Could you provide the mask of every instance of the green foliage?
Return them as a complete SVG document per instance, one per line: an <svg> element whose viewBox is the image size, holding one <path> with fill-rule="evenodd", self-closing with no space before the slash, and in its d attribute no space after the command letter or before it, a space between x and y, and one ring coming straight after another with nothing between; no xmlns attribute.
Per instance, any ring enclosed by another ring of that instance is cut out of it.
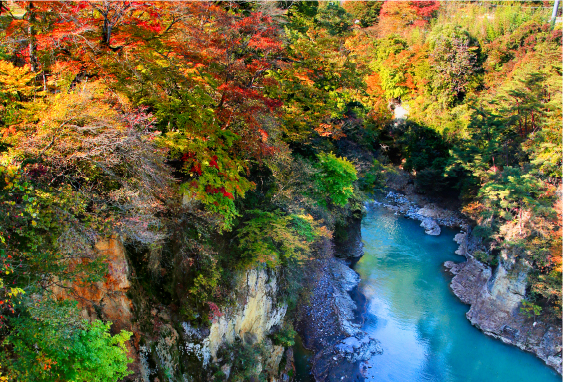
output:
<svg viewBox="0 0 564 382"><path fill-rule="evenodd" d="M293 328L292 324L286 324L271 336L274 344L286 347L290 347L294 345L295 341L294 339L297 333Z"/></svg>
<svg viewBox="0 0 564 382"><path fill-rule="evenodd" d="M493 267L497 266L499 260L497 256L481 251L476 251L472 254L477 260L481 262L489 265Z"/></svg>
<svg viewBox="0 0 564 382"><path fill-rule="evenodd" d="M356 22L356 20L360 21L360 25L364 28L372 26L376 24L378 20L381 7L384 2L382 1L348 1L343 4L343 6L352 17Z"/></svg>
<svg viewBox="0 0 564 382"><path fill-rule="evenodd" d="M539 303L543 303L545 305L544 314L548 314L552 318L560 321L562 314L562 273L558 266L554 267L549 264L546 268L541 271L537 270L531 274L530 278L531 286L531 297L536 299ZM561 246L557 249L561 250Z"/></svg>
<svg viewBox="0 0 564 382"><path fill-rule="evenodd" d="M299 261L304 260L309 253L311 243L326 232L318 226L311 216L299 215L286 216L280 211L271 212L256 210L247 211L249 218L237 232L238 243L245 265L250 266L255 266L259 263L263 263L272 268L295 260Z"/></svg>
<svg viewBox="0 0 564 382"><path fill-rule="evenodd" d="M542 311L542 307L538 306L531 302L524 300L520 309L521 313L528 317L529 318L534 318L540 315Z"/></svg>
<svg viewBox="0 0 564 382"><path fill-rule="evenodd" d="M363 172L359 179L359 189L364 192L372 192L383 189L386 183L386 172L390 171L390 169L381 164L378 160L374 160L370 168Z"/></svg>
<svg viewBox="0 0 564 382"><path fill-rule="evenodd" d="M189 231L181 233L185 246L177 248L181 256L175 256L176 265L174 271L174 278L170 281L173 286L171 292L173 301L178 301L182 317L195 326L209 325L216 319L217 312L215 304L222 304L229 303L226 299L233 278L230 270L236 267L236 260L231 252L227 257L222 254L220 245L213 245L211 238L204 232L198 235L198 240L187 238L194 233ZM164 297L156 296L162 301ZM212 227L207 227L210 232ZM157 289L162 285L156 285Z"/></svg>
<svg viewBox="0 0 564 382"><path fill-rule="evenodd" d="M470 90L477 87L477 84L471 84L475 77L479 69L477 61L479 47L474 45L467 32L456 26L449 28L449 26L437 25L429 35L427 39L431 46L432 50L430 56L431 64L433 71L431 84L432 90L431 94L437 96L438 101L445 106L451 106L458 101Z"/></svg>
<svg viewBox="0 0 564 382"><path fill-rule="evenodd" d="M261 358L262 358L266 355L263 347L261 343L249 344L237 338L233 343L220 351L232 360L229 381L238 382L248 381L252 379L257 379L261 377L260 373L257 373Z"/></svg>
<svg viewBox="0 0 564 382"><path fill-rule="evenodd" d="M20 122L18 111L25 105L23 101L28 99L36 91L36 87L31 83L36 74L30 72L26 67L17 67L6 61L0 59L0 126L10 126ZM5 129L3 134L7 134L9 128ZM10 132L15 132L13 127Z"/></svg>
<svg viewBox="0 0 564 382"><path fill-rule="evenodd" d="M326 29L331 35L342 35L350 29L353 21L350 14L336 2L321 3L323 4L318 9L316 17L316 21L321 27Z"/></svg>
<svg viewBox="0 0 564 382"><path fill-rule="evenodd" d="M437 25L450 23L455 19L457 24L467 30L474 36L479 39L480 44L486 44L495 40L501 37L509 35L513 32L520 26L529 21L545 21L549 19L551 10L535 6L527 8L526 3L520 2L514 2L511 4L504 1L503 6L493 7L485 6L469 3L449 3L447 10L440 15L435 23ZM462 15L466 17L459 17Z"/></svg>
<svg viewBox="0 0 564 382"><path fill-rule="evenodd" d="M398 141L403 152L403 157L407 159L404 164L404 169L408 171L419 171L428 168L433 168L440 171L444 169L445 164L445 160L448 156L448 145L440 135L432 129L408 121L406 124Z"/></svg>
<svg viewBox="0 0 564 382"><path fill-rule="evenodd" d="M423 169L417 172L414 184L418 193L432 195L440 195L440 194L451 190L451 186L450 179L444 176L444 167L436 163L442 163L439 161L434 161L434 167Z"/></svg>
<svg viewBox="0 0 564 382"><path fill-rule="evenodd" d="M2 362L8 367L9 377L19 381L51 381L55 380L90 381L117 381L131 373L127 366L132 360L127 357L128 351L124 343L129 340L131 333L123 331L113 337L109 332L111 323L103 323L97 320L91 323L77 318L78 313L69 304L49 303L48 312L32 310L32 316L22 316L12 319L13 330L4 342L12 348L15 357L7 358L8 353L4 352Z"/></svg>
<svg viewBox="0 0 564 382"><path fill-rule="evenodd" d="M338 139L342 137L343 120L351 105L360 101L360 92L365 86L362 77L363 66L357 65L357 57L343 48L349 35L350 18L340 6L334 3L329 3L322 6L312 2L298 2L289 13L290 22L285 28L286 35L289 40L287 56L292 59L292 64L270 72L269 77L277 81L276 86L269 87L269 96L283 101L284 107L282 131L284 140L296 146L309 145L314 137L330 137Z"/></svg>
<svg viewBox="0 0 564 382"><path fill-rule="evenodd" d="M202 202L207 210L219 214L222 218L222 229L228 229L232 227L234 219L239 215L234 202L235 196L244 196L247 191L253 188L253 184L241 175L245 167L244 161L233 157L229 154L229 150L240 138L231 132L218 129L207 140L190 138L189 133L173 132L168 132L158 141L164 146L170 149L173 156L179 157L183 162L183 170L190 179L181 185L181 191L186 195L187 199ZM213 122L213 113L209 110L210 118ZM180 121L176 123L184 123Z"/></svg>
<svg viewBox="0 0 564 382"><path fill-rule="evenodd" d="M479 197L482 197L488 200L487 206L492 209L492 213L498 213L507 220L511 220L511 215L507 219L507 212L522 208L534 208L538 206L539 195L542 190L542 184L535 178L529 174L524 174L520 168L505 167L500 176L494 178L480 189Z"/></svg>
<svg viewBox="0 0 564 382"><path fill-rule="evenodd" d="M0 308L0 312L14 312L13 305L10 301L14 295L21 293L25 290L29 294L36 293L41 290L41 284L53 282L56 277L58 282L67 282L79 279L87 283L100 281L106 269L103 259L81 254L78 250L90 244L81 231L77 223L84 217L87 203L84 197L67 186L56 189L51 188L46 190L37 187L29 176L19 165L0 165L0 254L2 263L4 283L0 283L0 301L6 302ZM99 220L95 219L83 219L82 224L86 221L90 227L95 227ZM0 313L0 325L4 321Z"/></svg>
<svg viewBox="0 0 564 382"><path fill-rule="evenodd" d="M541 195L546 192L545 185L538 179L529 173L525 173L522 169L510 167L506 167L499 175L492 176L490 181L483 185L478 194L478 198L485 207L481 214L481 218L496 231L506 222L515 222L518 230L518 236L523 237L527 235L524 223L523 213L528 210L541 219L549 217L552 212L550 206L547 206ZM532 235L537 234L533 230Z"/></svg>
<svg viewBox="0 0 564 382"><path fill-rule="evenodd" d="M374 71L379 73L381 84L386 99L400 98L408 94L408 89L405 85L406 79L406 73L403 67L406 62L398 62L397 56L403 51L406 50L408 45L406 40L396 35L391 35L378 41L374 59L370 64L370 68Z"/></svg>
<svg viewBox="0 0 564 382"><path fill-rule="evenodd" d="M319 230L316 229L315 222L313 222L312 216L298 215L293 214L290 221L297 234L302 237L308 242L313 242L318 239L320 235Z"/></svg>
<svg viewBox="0 0 564 382"><path fill-rule="evenodd" d="M219 270L215 266L210 266L198 274L192 281L193 285L188 289L188 293L192 295L193 299L201 304L205 302L213 300L213 298L217 290L218 285L221 276ZM193 302L193 300L189 302Z"/></svg>
<svg viewBox="0 0 564 382"><path fill-rule="evenodd" d="M341 206L345 206L354 193L353 182L357 180L357 173L354 165L345 158L338 158L332 153L321 153L317 155L318 161L315 165L319 171L314 177L317 190L316 198L321 205L327 205L330 203Z"/></svg>

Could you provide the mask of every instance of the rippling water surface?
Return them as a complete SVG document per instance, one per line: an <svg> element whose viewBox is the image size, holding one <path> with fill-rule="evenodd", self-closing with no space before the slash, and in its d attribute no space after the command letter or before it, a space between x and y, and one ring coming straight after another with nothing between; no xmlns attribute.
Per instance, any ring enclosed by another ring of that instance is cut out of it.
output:
<svg viewBox="0 0 564 382"><path fill-rule="evenodd" d="M395 215L384 208L376 207L370 210L363 221L362 230L365 254L354 267L361 277L360 290L367 298L364 316L364 330L381 342L385 354L371 358L366 381L410 382L425 381L450 382L561 382L560 376L536 357L485 335L471 325L464 315L469 307L461 303L449 289L450 276L444 272L442 264L448 260L460 262L465 259L454 254L457 247L453 239L457 231L444 229L439 237L426 235L418 222Z"/></svg>

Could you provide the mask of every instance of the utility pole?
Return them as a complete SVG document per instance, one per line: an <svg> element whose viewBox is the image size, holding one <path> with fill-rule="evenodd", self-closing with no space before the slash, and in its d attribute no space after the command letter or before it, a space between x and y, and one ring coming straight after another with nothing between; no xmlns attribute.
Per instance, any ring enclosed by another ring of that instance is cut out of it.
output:
<svg viewBox="0 0 564 382"><path fill-rule="evenodd" d="M552 14L551 19L551 24L554 25L557 16L559 4L560 1L559 0L555 0Z"/></svg>

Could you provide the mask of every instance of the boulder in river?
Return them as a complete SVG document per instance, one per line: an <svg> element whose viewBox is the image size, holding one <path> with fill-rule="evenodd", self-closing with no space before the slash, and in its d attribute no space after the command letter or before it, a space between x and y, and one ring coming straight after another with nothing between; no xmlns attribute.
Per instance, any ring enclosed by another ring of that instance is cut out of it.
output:
<svg viewBox="0 0 564 382"><path fill-rule="evenodd" d="M441 231L440 227L434 219L428 218L424 218L420 226L424 228L426 234L436 236L440 235Z"/></svg>
<svg viewBox="0 0 564 382"><path fill-rule="evenodd" d="M338 343L335 347L336 352L340 354L350 362L365 361L369 360L373 356L377 354L382 354L383 350L379 341L369 336L364 332L360 332L353 336L346 338Z"/></svg>

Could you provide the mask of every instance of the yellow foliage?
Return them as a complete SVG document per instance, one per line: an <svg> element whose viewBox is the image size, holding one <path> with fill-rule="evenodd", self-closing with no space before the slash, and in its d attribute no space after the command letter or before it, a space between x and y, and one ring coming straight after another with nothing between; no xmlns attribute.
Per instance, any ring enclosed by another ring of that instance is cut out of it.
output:
<svg viewBox="0 0 564 382"><path fill-rule="evenodd" d="M9 101L17 100L19 94L27 96L32 94L36 90L35 86L28 84L35 78L35 73L30 72L26 67L17 67L6 61L0 60L0 97L7 97Z"/></svg>

